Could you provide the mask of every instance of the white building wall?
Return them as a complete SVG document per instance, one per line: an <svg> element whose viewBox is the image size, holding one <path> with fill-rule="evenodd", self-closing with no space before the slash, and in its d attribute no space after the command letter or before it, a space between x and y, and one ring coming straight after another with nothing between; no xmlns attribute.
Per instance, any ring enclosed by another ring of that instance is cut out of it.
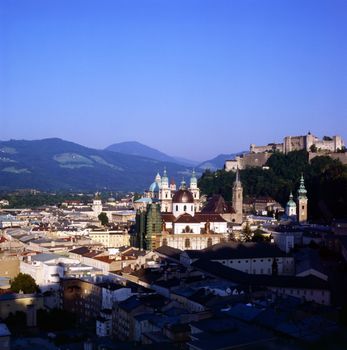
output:
<svg viewBox="0 0 347 350"><path fill-rule="evenodd" d="M275 292L280 295L285 295L292 296L304 299L307 301L311 301L324 305L330 305L330 291L326 290L312 289L292 288L270 287L269 289Z"/></svg>
<svg viewBox="0 0 347 350"><path fill-rule="evenodd" d="M272 269L273 259L274 258L270 257L262 258L255 258L239 259L211 260L213 261L221 263L226 266L249 274L259 274L272 275ZM279 275L292 275L294 272L294 259L290 257L279 257L275 259L277 260L278 272Z"/></svg>

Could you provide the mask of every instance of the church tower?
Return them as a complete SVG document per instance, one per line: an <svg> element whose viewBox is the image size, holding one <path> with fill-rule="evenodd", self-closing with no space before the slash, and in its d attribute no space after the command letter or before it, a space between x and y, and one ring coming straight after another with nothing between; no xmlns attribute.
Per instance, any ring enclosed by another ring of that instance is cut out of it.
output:
<svg viewBox="0 0 347 350"><path fill-rule="evenodd" d="M293 199L293 195L292 192L290 192L289 201L287 202L285 212L288 217L294 219L292 220L296 220L297 216L297 208L296 204Z"/></svg>
<svg viewBox="0 0 347 350"><path fill-rule="evenodd" d="M236 215L235 216L235 222L240 223L242 222L243 216L243 188L240 179L239 169L237 169L236 174L236 179L233 186L232 195L232 206L235 211Z"/></svg>
<svg viewBox="0 0 347 350"><path fill-rule="evenodd" d="M304 184L304 179L303 175L301 175L300 184L298 191L297 204L297 219L299 223L303 223L307 221L307 205L308 201L307 196L307 191Z"/></svg>
<svg viewBox="0 0 347 350"><path fill-rule="evenodd" d="M102 201L100 197L99 193L96 193L96 195L94 199L93 198L92 209L95 214L95 216L97 216L101 213L103 208L102 205Z"/></svg>
<svg viewBox="0 0 347 350"><path fill-rule="evenodd" d="M161 211L164 212L169 212L172 210L171 199L171 189L169 186L169 180L166 169L164 169L164 172L162 177L161 178L160 198L161 202Z"/></svg>
<svg viewBox="0 0 347 350"><path fill-rule="evenodd" d="M200 190L198 187L198 183L196 175L195 170L193 170L192 175L190 179L190 183L189 190L192 194L194 199L195 211L200 211Z"/></svg>

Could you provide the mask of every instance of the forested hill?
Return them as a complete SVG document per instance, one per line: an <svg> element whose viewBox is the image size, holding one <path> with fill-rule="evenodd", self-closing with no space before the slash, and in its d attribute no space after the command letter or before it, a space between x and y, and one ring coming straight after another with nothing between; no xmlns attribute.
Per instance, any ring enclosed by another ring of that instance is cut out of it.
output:
<svg viewBox="0 0 347 350"><path fill-rule="evenodd" d="M284 206L288 200L290 190L295 197L297 191L301 174L303 174L305 179L305 185L308 192L309 206L308 204L309 219L324 222L329 222L334 218L347 218L347 166L338 161L326 156L317 157L308 162L308 155L306 151L295 151L287 154L275 153L271 156L266 164L269 168L267 171L257 167L244 169L240 171L241 179L244 189L244 196L254 197L265 196L270 196L276 200ZM219 193L223 195L226 200L231 200L232 192L232 186L235 179L235 174L231 172L227 172L220 170L213 172L206 170L199 181L199 185L203 193L209 196L215 193Z"/></svg>

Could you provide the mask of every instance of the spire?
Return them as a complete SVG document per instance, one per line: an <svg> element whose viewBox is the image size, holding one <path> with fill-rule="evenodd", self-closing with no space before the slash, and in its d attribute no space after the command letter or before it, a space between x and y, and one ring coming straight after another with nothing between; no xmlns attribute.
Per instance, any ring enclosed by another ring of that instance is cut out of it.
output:
<svg viewBox="0 0 347 350"><path fill-rule="evenodd" d="M305 187L303 174L301 174L300 183L300 185L298 191L298 199L303 199L307 198L306 193L307 195L307 191Z"/></svg>
<svg viewBox="0 0 347 350"><path fill-rule="evenodd" d="M193 169L192 174L190 180L190 186L191 188L195 188L197 185L197 179L195 171L195 169Z"/></svg>
<svg viewBox="0 0 347 350"><path fill-rule="evenodd" d="M236 178L234 184L234 188L238 188L242 187L242 184L240 178L239 168L237 166L236 174Z"/></svg>
<svg viewBox="0 0 347 350"><path fill-rule="evenodd" d="M238 182L236 183L241 182L240 180L240 176L239 169L237 166L236 174L236 178L235 182Z"/></svg>
<svg viewBox="0 0 347 350"><path fill-rule="evenodd" d="M155 182L160 183L161 181L161 177L159 173L160 172L158 172L155 178Z"/></svg>
<svg viewBox="0 0 347 350"><path fill-rule="evenodd" d="M161 179L161 184L163 189L167 189L169 185L169 180L167 174L166 167L164 167L164 170L163 175Z"/></svg>
<svg viewBox="0 0 347 350"><path fill-rule="evenodd" d="M183 176L181 183L180 189L184 189L182 190L186 189L186 183L184 179L184 178Z"/></svg>

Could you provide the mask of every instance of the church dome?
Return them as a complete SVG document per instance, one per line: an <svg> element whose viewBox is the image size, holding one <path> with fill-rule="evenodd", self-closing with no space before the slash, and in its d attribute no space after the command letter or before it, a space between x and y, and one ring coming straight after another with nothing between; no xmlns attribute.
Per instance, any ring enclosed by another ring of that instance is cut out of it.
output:
<svg viewBox="0 0 347 350"><path fill-rule="evenodd" d="M189 191L185 189L180 189L182 190L177 191L173 197L172 200L173 203L194 203L194 199L192 193Z"/></svg>
<svg viewBox="0 0 347 350"><path fill-rule="evenodd" d="M292 193L290 193L289 201L288 201L286 206L288 207L286 208L293 207L291 208L296 208L296 203L294 202Z"/></svg>
<svg viewBox="0 0 347 350"><path fill-rule="evenodd" d="M160 188L159 184L156 182L154 182L150 185L149 190L151 192L159 192Z"/></svg>

